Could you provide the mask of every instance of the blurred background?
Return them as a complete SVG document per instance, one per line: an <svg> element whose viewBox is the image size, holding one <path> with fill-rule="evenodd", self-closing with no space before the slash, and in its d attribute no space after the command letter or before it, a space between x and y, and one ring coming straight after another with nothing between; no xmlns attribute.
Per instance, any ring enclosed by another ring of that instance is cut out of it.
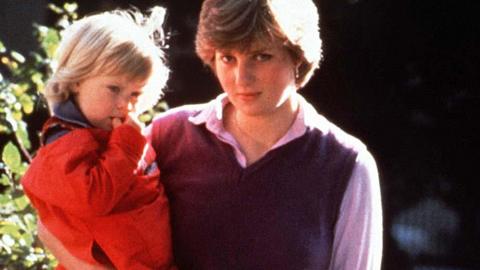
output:
<svg viewBox="0 0 480 270"><path fill-rule="evenodd" d="M384 239L383 270L463 270L480 269L480 194L477 189L479 153L480 64L480 10L478 0L315 0L321 12L321 30L324 47L324 59L314 78L301 92L324 115L347 131L363 140L375 156L380 170L384 218ZM165 98L170 107L191 103L205 102L218 94L220 89L212 74L201 63L194 53L193 41L201 0L132 1L120 0L98 0L94 1L78 1L80 16L95 12L134 5L143 11L156 4L168 8L167 29L171 32L167 59L172 72ZM45 8L49 2L62 5L63 1L32 0L0 0L0 38L6 46L26 55L37 46L32 34L32 23L53 24L57 18ZM40 125L46 116L46 112L38 112L36 118L30 120L32 125Z"/></svg>

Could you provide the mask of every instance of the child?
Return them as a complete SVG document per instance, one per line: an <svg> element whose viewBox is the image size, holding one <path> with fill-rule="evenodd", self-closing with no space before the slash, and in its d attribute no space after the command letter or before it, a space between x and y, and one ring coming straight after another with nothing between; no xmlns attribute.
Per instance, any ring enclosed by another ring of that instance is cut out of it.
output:
<svg viewBox="0 0 480 270"><path fill-rule="evenodd" d="M38 212L40 224L57 237L73 256L95 267L104 266L119 269L173 269L168 201L159 182L159 172L154 163L155 155L141 134L141 126L135 118L138 114L153 106L158 100L168 77L168 68L164 65L163 52L156 45L154 36L163 38L163 31L155 29L155 25L161 26L165 13L163 8L155 7L148 18L135 11L120 10L88 16L74 23L65 30L61 44L57 52L58 62L52 78L48 82L45 94L53 116L45 123L42 133L42 145L21 182L25 192Z"/></svg>

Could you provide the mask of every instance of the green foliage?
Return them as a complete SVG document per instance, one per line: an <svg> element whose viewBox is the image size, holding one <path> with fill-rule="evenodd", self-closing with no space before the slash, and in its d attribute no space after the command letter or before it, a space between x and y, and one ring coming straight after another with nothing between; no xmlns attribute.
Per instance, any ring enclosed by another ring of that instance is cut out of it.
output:
<svg viewBox="0 0 480 270"><path fill-rule="evenodd" d="M31 141L32 136L38 136L38 130L28 130L27 117L37 110L46 110L46 105L40 97L44 89L44 83L51 73L53 63L52 59L60 38L60 31L77 18L75 3L68 3L60 7L50 4L49 9L58 15L59 19L56 25L51 27L40 25L34 25L34 34L40 47L27 58L15 51L8 49L0 40L0 139L1 158L0 163L0 269L52 269L56 263L55 258L43 248L37 237L36 230L37 219L35 213L23 191L19 181L24 174L32 157L37 149L33 149Z"/></svg>

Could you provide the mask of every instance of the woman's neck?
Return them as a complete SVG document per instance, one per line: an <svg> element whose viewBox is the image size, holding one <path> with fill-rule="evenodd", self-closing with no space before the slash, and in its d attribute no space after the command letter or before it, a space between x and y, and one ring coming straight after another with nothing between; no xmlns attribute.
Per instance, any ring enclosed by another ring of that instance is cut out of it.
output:
<svg viewBox="0 0 480 270"><path fill-rule="evenodd" d="M247 158L247 164L251 164L263 156L277 142L286 134L294 121L298 111L298 100L293 97L273 113L269 114L255 115L248 115L236 110L234 106L230 104L227 105L224 112L226 117L224 121L225 128L234 136Z"/></svg>

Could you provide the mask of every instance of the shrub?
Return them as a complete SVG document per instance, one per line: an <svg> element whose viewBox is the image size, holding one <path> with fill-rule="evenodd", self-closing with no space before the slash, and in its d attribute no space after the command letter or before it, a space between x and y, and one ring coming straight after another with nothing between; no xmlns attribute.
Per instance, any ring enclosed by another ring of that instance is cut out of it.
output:
<svg viewBox="0 0 480 270"><path fill-rule="evenodd" d="M26 58L18 52L6 48L0 40L0 133L1 141L0 183L0 269L52 269L56 263L54 257L43 248L37 237L36 230L36 215L27 198L23 193L19 181L25 172L32 157L38 147L31 141L38 141L38 130L29 129L28 121L34 113L47 112L46 104L41 97L45 82L52 70L52 57L59 43L59 32L77 18L77 5L73 3L65 3L61 8L52 4L48 6L51 11L57 14L60 18L55 25L51 27L34 24L33 29L39 47Z"/></svg>

